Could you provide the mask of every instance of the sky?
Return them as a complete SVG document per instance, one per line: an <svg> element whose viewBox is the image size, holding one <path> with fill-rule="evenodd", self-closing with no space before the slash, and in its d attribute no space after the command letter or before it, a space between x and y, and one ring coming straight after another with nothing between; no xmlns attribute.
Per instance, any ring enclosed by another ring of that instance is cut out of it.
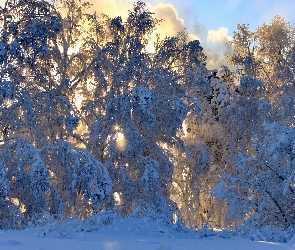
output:
<svg viewBox="0 0 295 250"><path fill-rule="evenodd" d="M282 16L286 21L290 21L293 25L295 22L295 0L146 0L147 8L154 13L157 18L165 20L157 30L163 36L171 36L176 35L178 31L186 28L189 34L189 40L199 39L207 57L207 67L210 69L218 69L222 64L226 65L227 60L224 55L231 53L231 48L229 44L237 25L242 23L249 24L250 30L254 31L258 27L264 23L270 23L271 19L276 15ZM127 14L127 10L131 9L134 1L132 0L88 0L95 5L92 8L98 12L103 12L112 16L122 15L123 19Z"/></svg>
<svg viewBox="0 0 295 250"><path fill-rule="evenodd" d="M208 68L219 68L219 66L227 63L224 54L230 53L231 49L228 43L231 39L238 24L249 24L250 30L254 31L255 30L264 23L270 23L272 19L275 15L279 15L292 24L295 24L295 0L181 0L149 0L152 5L166 4L171 3L177 12L177 16L183 20L189 33L197 36L200 40L205 52L208 57L207 64Z"/></svg>
<svg viewBox="0 0 295 250"><path fill-rule="evenodd" d="M295 22L295 0L147 0L143 0L146 4L148 9L153 12L157 18L165 20L158 29L158 33L162 34L163 37L176 35L178 31L186 28L189 34L189 40L199 39L207 57L207 67L210 69L217 68L221 65L227 63L224 54L232 53L229 44L237 25L242 23L249 24L250 30L254 31L256 28L264 23L270 23L271 19L276 15L282 16L286 21L290 21L293 25ZM119 16L126 17L135 0L88 0L93 6L91 12L104 13L114 17ZM4 2L4 0L0 0L0 4ZM151 44L153 43L153 39L151 39Z"/></svg>
<svg viewBox="0 0 295 250"><path fill-rule="evenodd" d="M250 28L254 30L264 22L269 23L275 15L279 15L285 18L286 21L290 21L291 23L295 23L295 0L185 0L181 1L177 0L169 0L171 1L162 0L161 2L173 4L173 5L178 12L179 17L183 18L192 32L193 30L193 26L197 24L202 25L207 30L217 30L221 27L227 27L231 36L238 23L245 23L250 25ZM160 2L155 0L154 3Z"/></svg>

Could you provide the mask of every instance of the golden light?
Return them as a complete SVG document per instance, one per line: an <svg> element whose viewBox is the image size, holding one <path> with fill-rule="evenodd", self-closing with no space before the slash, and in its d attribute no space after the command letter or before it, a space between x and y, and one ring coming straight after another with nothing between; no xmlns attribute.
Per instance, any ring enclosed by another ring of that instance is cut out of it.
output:
<svg viewBox="0 0 295 250"><path fill-rule="evenodd" d="M83 95L78 93L75 93L73 100L75 104L75 106L78 107L76 108L80 110L82 106L83 99Z"/></svg>
<svg viewBox="0 0 295 250"><path fill-rule="evenodd" d="M121 132L119 132L117 136L117 140L125 140L125 137L123 133Z"/></svg>
<svg viewBox="0 0 295 250"><path fill-rule="evenodd" d="M154 33L153 35L150 39L149 42L145 48L146 52L150 54L154 54L156 51L155 52L155 47L154 45L156 41L156 38Z"/></svg>
<svg viewBox="0 0 295 250"><path fill-rule="evenodd" d="M21 213L25 213L26 212L26 208L24 204L22 202L21 204L18 198L11 198L10 200L15 206L19 206L20 211Z"/></svg>
<svg viewBox="0 0 295 250"><path fill-rule="evenodd" d="M82 41L78 41L78 43L77 41L74 47L69 47L67 52L68 54L69 55L76 54L78 53L81 46L83 44Z"/></svg>
<svg viewBox="0 0 295 250"><path fill-rule="evenodd" d="M78 124L79 125L75 128L74 133L80 134L78 135L81 135L86 131L88 126L82 121L84 120L79 120Z"/></svg>
<svg viewBox="0 0 295 250"><path fill-rule="evenodd" d="M114 192L113 195L114 200L116 205L122 205L122 201L119 193L118 192Z"/></svg>
<svg viewBox="0 0 295 250"><path fill-rule="evenodd" d="M157 142L157 145L163 149L166 150L168 149L168 144L163 142Z"/></svg>
<svg viewBox="0 0 295 250"><path fill-rule="evenodd" d="M79 148L84 148L85 150L86 146L84 143L77 143L75 146Z"/></svg>
<svg viewBox="0 0 295 250"><path fill-rule="evenodd" d="M187 128L188 130L186 122L185 123L185 119L182 124L182 129L184 136L185 137L186 137L188 133Z"/></svg>
<svg viewBox="0 0 295 250"><path fill-rule="evenodd" d="M116 131L119 131L120 130L120 126L116 124L114 127L115 132Z"/></svg>
<svg viewBox="0 0 295 250"><path fill-rule="evenodd" d="M124 134L122 132L118 132L116 135L116 147L117 149L122 151L125 150L126 146L126 140Z"/></svg>

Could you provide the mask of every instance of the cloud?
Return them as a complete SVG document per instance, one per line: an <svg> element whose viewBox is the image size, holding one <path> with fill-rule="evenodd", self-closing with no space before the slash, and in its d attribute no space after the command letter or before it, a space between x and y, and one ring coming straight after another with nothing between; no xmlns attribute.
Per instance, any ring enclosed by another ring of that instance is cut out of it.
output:
<svg viewBox="0 0 295 250"><path fill-rule="evenodd" d="M160 4L155 6L152 10L155 14L156 19L161 19L163 20L161 24L158 28L157 30L161 35L162 36L173 36L177 35L177 32L179 32L186 28L185 21L181 18L178 17L178 15L177 11L172 4L164 4Z"/></svg>
<svg viewBox="0 0 295 250"><path fill-rule="evenodd" d="M224 55L231 53L231 47L228 42L233 38L228 35L228 27L222 27L217 30L209 30L207 34L205 27L197 21L193 24L193 34L190 33L188 36L188 41L196 40L200 40L205 53L207 57L207 67L210 69L219 69L221 65L227 65L227 60ZM146 5L150 11L155 13L155 17L159 19L163 19L163 21L157 29L157 31L163 39L166 36L175 36L180 31L186 28L186 24L184 20L178 16L178 12L172 4L165 4L161 3L154 6L150 4ZM148 46L150 51L152 51L152 45L156 39L152 38Z"/></svg>
<svg viewBox="0 0 295 250"><path fill-rule="evenodd" d="M227 60L225 56L232 53L232 49L229 43L218 43L213 45L209 45L207 44L203 45L204 49L204 53L206 54L207 58L207 68L210 69L218 69L222 66L220 65L226 65L230 68L232 68L227 65Z"/></svg>
<svg viewBox="0 0 295 250"><path fill-rule="evenodd" d="M221 27L217 30L209 30L208 32L207 41L213 42L228 41L232 40L232 39L228 34L228 28L226 27Z"/></svg>
<svg viewBox="0 0 295 250"><path fill-rule="evenodd" d="M111 16L109 17L114 17L121 16L123 20L127 18L128 14L128 10L132 9L134 1L132 0L89 0L86 2L88 2L93 5L92 6L88 11L90 13L96 12L98 14L103 14L101 13Z"/></svg>
<svg viewBox="0 0 295 250"><path fill-rule="evenodd" d="M148 10L155 14L154 16L159 20L162 20L161 24L157 27L156 33L160 34L161 38L176 36L178 32L182 31L186 28L186 24L184 20L178 16L178 12L172 4L168 4L160 3L156 5L153 5L147 2L147 6ZM197 34L189 34L188 37L189 41L199 39L196 35Z"/></svg>
<svg viewBox="0 0 295 250"><path fill-rule="evenodd" d="M232 39L232 37L228 35L228 28L226 27L221 27L217 30L209 30L208 33L207 38L207 42L203 44L205 52L207 56L207 67L210 69L218 69L222 65L227 65L227 61L225 57L225 55L233 53L232 52L232 48L229 43Z"/></svg>
<svg viewBox="0 0 295 250"><path fill-rule="evenodd" d="M166 4L160 3L156 5L153 5L147 2L147 6L148 10L152 12L158 20L162 20L162 21L155 31L155 33L159 34L161 38L176 36L178 32L182 31L186 28L186 24L184 20L178 16L178 12L172 4ZM154 52L153 44L154 44L156 40L156 35L152 36L149 43L147 47L149 52ZM188 39L189 41L196 40L201 40L194 34L188 34Z"/></svg>
<svg viewBox="0 0 295 250"><path fill-rule="evenodd" d="M193 25L193 32L199 36L197 37L199 37L202 39L199 41L206 40L207 34L207 32L205 26L198 21L196 20Z"/></svg>

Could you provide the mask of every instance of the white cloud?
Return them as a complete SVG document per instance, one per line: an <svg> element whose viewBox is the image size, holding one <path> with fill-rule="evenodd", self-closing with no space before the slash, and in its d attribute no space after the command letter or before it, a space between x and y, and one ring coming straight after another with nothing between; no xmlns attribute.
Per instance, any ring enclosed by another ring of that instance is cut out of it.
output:
<svg viewBox="0 0 295 250"><path fill-rule="evenodd" d="M178 32L182 31L186 28L186 24L184 20L178 16L178 12L172 4L168 4L160 3L156 5L153 5L149 3L147 3L147 7L149 11L155 13L155 17L160 20L162 20L161 24L158 26L156 32L159 33L162 38L167 37L165 36L169 37L176 36ZM194 34L189 34L188 40L198 39L198 37Z"/></svg>
<svg viewBox="0 0 295 250"><path fill-rule="evenodd" d="M176 10L172 4L159 4L154 7L153 10L157 19L163 19L163 21L158 29L159 33L163 36L175 36L175 35L186 27L184 20L178 17L178 14Z"/></svg>
<svg viewBox="0 0 295 250"><path fill-rule="evenodd" d="M160 35L161 38L176 36L178 32L183 31L186 27L186 25L184 20L178 16L178 12L172 4L166 4L160 3L156 5L153 5L147 2L147 6L148 10L155 14L155 17L159 20L163 20L157 28L155 32ZM152 36L148 45L148 51L153 52L154 52L153 45L154 44L156 40L156 35ZM199 40L199 38L194 34L188 34L188 40L190 41L195 40Z"/></svg>
<svg viewBox="0 0 295 250"><path fill-rule="evenodd" d="M228 35L228 28L226 27L221 27L217 30L209 30L208 33L207 38L207 42L203 44L205 53L207 56L207 67L210 69L218 69L222 65L227 65L227 61L225 57L225 55L229 54L233 51L229 43L232 39L232 37Z"/></svg>
<svg viewBox="0 0 295 250"><path fill-rule="evenodd" d="M232 49L229 43L224 43L208 44L207 43L203 46L204 48L204 53L206 54L207 58L207 68L210 69L219 69L221 65L227 65L227 60L225 56L226 55L231 53L232 51Z"/></svg>
<svg viewBox="0 0 295 250"><path fill-rule="evenodd" d="M226 27L221 27L217 30L209 30L208 32L207 41L213 42L228 41L232 40L232 37L228 35L228 28Z"/></svg>

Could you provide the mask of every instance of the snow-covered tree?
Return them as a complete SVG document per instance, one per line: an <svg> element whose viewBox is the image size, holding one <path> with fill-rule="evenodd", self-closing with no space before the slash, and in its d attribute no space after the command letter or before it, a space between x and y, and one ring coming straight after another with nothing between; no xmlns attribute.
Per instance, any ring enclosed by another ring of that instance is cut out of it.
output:
<svg viewBox="0 0 295 250"><path fill-rule="evenodd" d="M155 42L155 53L148 53L147 47L152 34L161 23L147 9L143 2L136 2L126 19L86 13L89 3L73 0L56 0L51 3L37 0L7 1L1 10L0 68L0 228L10 228L24 226L45 216L57 218L70 218L74 216L83 219L107 209L112 209L123 216L149 217L170 223L177 218L191 228L209 228L236 225L274 226L284 228L291 226L294 220L293 205L294 159L294 90L292 86L294 75L294 31L292 26L279 17L251 32L246 25L239 25L232 42L234 54L228 58L232 64L241 66L246 74L237 85L233 80L234 74L224 65L220 72L207 70L205 55L199 41L189 41L185 31Z"/></svg>
<svg viewBox="0 0 295 250"><path fill-rule="evenodd" d="M234 54L229 56L229 63L235 65L239 65L244 67L246 75L250 75L255 78L264 82L267 87L273 91L272 87L279 87L285 84L292 82L292 78L291 75L294 76L293 68L289 65L293 63L292 54L294 54L294 47L295 31L292 25L279 16L275 16L272 20L270 24L263 24L262 26L258 27L256 31L252 32L247 25L238 25L237 27L238 31L234 33L233 41L231 43L234 49Z"/></svg>
<svg viewBox="0 0 295 250"><path fill-rule="evenodd" d="M244 224L248 227L257 228L268 226L278 229L285 229L291 226L294 222L294 211L293 207L295 196L293 184L294 180L294 145L294 129L281 124L271 123L265 123L264 127L266 134L264 140L262 135L257 137L254 143L255 147L255 154L251 156L249 155L237 154L236 161L235 171L222 177L222 181L214 188L214 195L220 199L225 199L229 207L227 220L230 225Z"/></svg>
<svg viewBox="0 0 295 250"><path fill-rule="evenodd" d="M194 70L205 71L204 62L204 56L199 42L182 43L180 37L167 38L157 42L155 55L147 53L145 48L148 43L148 38L154 30L158 22L146 9L142 2L137 2L125 22L119 17L112 19L105 16L100 17L90 16L89 20L100 29L95 30L94 38L99 37L106 33L105 40L93 39L81 46L81 53L87 55L86 60L89 64L88 70L90 78L86 85L90 83L94 88L87 93L84 89L83 113L84 121L88 129L81 138L83 142L93 155L107 166L113 181L113 189L120 197L121 210L126 214L130 214L138 202L152 204L149 196L145 194L141 179L145 172L145 162L148 157L158 165L159 184L156 188L158 195L162 195L164 202L170 203L170 187L173 171L173 165L167 154L163 152L166 144L173 145L181 145L182 141L177 135L178 130L181 129L183 121L188 111L188 107L197 109L201 106L196 99L189 96L189 87L185 80L189 73L185 66L190 66L190 75Z"/></svg>

